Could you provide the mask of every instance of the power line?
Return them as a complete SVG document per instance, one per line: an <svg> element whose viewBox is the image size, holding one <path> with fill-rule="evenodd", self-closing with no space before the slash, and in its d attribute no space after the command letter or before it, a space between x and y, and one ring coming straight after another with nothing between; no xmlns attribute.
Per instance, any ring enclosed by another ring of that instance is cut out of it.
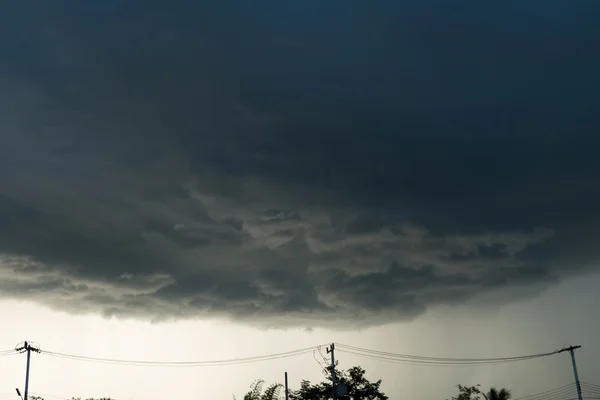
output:
<svg viewBox="0 0 600 400"><path fill-rule="evenodd" d="M204 367L228 365L233 365L268 361L283 358L291 357L313 352L315 348L311 347L291 351L260 356L241 358L219 360L201 361L162 361L132 360L116 359L92 357L70 354L47 351L42 352L42 354L60 358L82 361L95 362L113 364L136 366L176 367Z"/></svg>
<svg viewBox="0 0 600 400"><path fill-rule="evenodd" d="M0 356L6 356L18 354L18 353L15 349L12 349L8 350L4 350L0 351Z"/></svg>
<svg viewBox="0 0 600 400"><path fill-rule="evenodd" d="M460 358L432 357L412 355L373 350L364 348L346 345L337 343L338 349L341 352L378 360L404 364L438 366L465 366L488 365L494 365L512 362L521 361L544 357L556 354L558 351L547 353L534 354L514 357L488 358Z"/></svg>
<svg viewBox="0 0 600 400"><path fill-rule="evenodd" d="M575 396L577 395L576 391L576 387L574 383L571 383L560 387L537 393L520 397L512 400L543 400L560 399L564 399L564 397L572 395Z"/></svg>
<svg viewBox="0 0 600 400"><path fill-rule="evenodd" d="M582 381L580 383L585 386L591 387L594 388L598 388L596 389L600 390L600 385L598 385Z"/></svg>
<svg viewBox="0 0 600 400"><path fill-rule="evenodd" d="M560 400L573 399L577 399L577 393L576 393L574 388L572 388L572 389L568 391L558 392L551 395L546 395L538 397L533 398L535 399L540 400Z"/></svg>
<svg viewBox="0 0 600 400"><path fill-rule="evenodd" d="M558 351L520 356L492 358L455 358L422 356L380 351L336 343L340 352L378 360L407 364L435 366L467 366L492 365L527 360L549 356L557 353ZM42 354L54 357L82 361L135 366L182 367L204 367L242 364L260 362L296 356L315 351L314 347L310 347L281 353L243 358L203 361L156 361L101 358L71 354L48 351L43 351ZM321 345L315 349L321 349Z"/></svg>
<svg viewBox="0 0 600 400"><path fill-rule="evenodd" d="M600 399L600 395L595 395L591 396L584 396L581 398L586 399ZM562 400L577 400L578 398L575 394L575 397L570 398L566 399L562 398Z"/></svg>
<svg viewBox="0 0 600 400"><path fill-rule="evenodd" d="M433 357L413 355L398 353L380 351L348 345L336 343L337 346L357 351L375 354L400 357L409 359L422 360L437 361L460 362L498 361L519 361L523 359L538 358L556 354L561 350L556 350L552 352L519 356L492 358L455 358Z"/></svg>
<svg viewBox="0 0 600 400"><path fill-rule="evenodd" d="M467 367L472 366L495 365L508 363L507 361L503 362L494 361L490 362L442 362L417 360L403 359L392 357L381 356L373 355L351 351L343 349L338 349L340 353L350 354L366 358L398 364L412 365L417 366L449 367Z"/></svg>
<svg viewBox="0 0 600 400"><path fill-rule="evenodd" d="M597 385L584 382L580 382L580 386L581 386L583 392L588 393L595 396L600 396L600 385Z"/></svg>
<svg viewBox="0 0 600 400"><path fill-rule="evenodd" d="M584 391L587 395L588 394L600 395L600 389L595 388L582 385L583 393Z"/></svg>
<svg viewBox="0 0 600 400"><path fill-rule="evenodd" d="M569 383L569 384L545 391L512 399L513 400L524 400L539 397L542 395L553 394L551 393L561 392L567 389L571 389L570 390L574 389L574 383Z"/></svg>

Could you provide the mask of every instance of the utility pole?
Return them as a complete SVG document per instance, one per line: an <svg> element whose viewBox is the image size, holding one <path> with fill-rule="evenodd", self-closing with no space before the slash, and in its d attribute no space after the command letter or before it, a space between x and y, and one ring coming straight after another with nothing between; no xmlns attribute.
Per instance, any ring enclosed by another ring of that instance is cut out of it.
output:
<svg viewBox="0 0 600 400"><path fill-rule="evenodd" d="M575 346L570 346L562 349L557 352L559 353L563 353L561 352L567 351L570 353L572 364L573 371L576 383L576 387L578 396L578 400L583 400L582 397L582 392L579 378L576 364L575 355L575 350L581 348L581 347L582 346L579 345Z"/></svg>
<svg viewBox="0 0 600 400"><path fill-rule="evenodd" d="M288 379L288 374L289 373L285 372L285 400L289 400L289 396Z"/></svg>
<svg viewBox="0 0 600 400"><path fill-rule="evenodd" d="M26 341L25 341L22 346L18 346L15 350L21 352L21 353L26 352L27 354L26 373L25 384L24 395L23 400L28 400L29 377L30 367L31 351L40 353L39 347L35 347Z"/></svg>
<svg viewBox="0 0 600 400"><path fill-rule="evenodd" d="M335 361L335 354L334 356L335 346L333 342L327 350L327 354L331 353L331 363L332 385L332 390L333 400L336 400L336 382Z"/></svg>

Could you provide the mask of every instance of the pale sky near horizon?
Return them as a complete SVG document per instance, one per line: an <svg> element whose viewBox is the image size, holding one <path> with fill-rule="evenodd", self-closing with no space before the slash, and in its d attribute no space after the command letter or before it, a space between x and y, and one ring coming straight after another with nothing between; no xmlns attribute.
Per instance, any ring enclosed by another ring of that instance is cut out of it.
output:
<svg viewBox="0 0 600 400"><path fill-rule="evenodd" d="M597 311L600 264L600 95L600 2L596 0L506 0L502 1L382 0L377 2L338 0L175 1L141 0L68 1L23 0L6 5L0 13L0 314L0 400L15 398L14 387L23 387L24 356L1 353L28 339L49 351L104 358L191 361L266 355L334 342L375 350L438 357L467 358L505 357L550 351L571 344L584 346L577 353L583 381L600 386L596 368L600 315ZM203 368L148 369L59 359L41 353L33 356L31 391L53 399L63 396L112 396L119 400L241 396L255 378L280 382L286 369L295 388L301 378L323 379L318 362L309 354L257 364ZM447 399L457 383L506 386L519 396L550 390L573 381L567 354L507 365L452 368L391 364L346 353L338 348L340 368L363 364L370 379L384 379L383 390L393 398ZM551 392L528 400L570 400Z"/></svg>
<svg viewBox="0 0 600 400"><path fill-rule="evenodd" d="M39 343L42 350L101 358L159 361L194 361L219 360L266 355L334 342L383 351L439 357L474 358L515 356L548 352L571 344L584 346L575 353L581 381L600 385L600 377L596 367L600 349L595 345L599 328L597 313L600 293L594 290L600 281L600 276L594 275L568 281L545 292L539 297L510 304L492 311L474 305L435 310L415 321L358 331L304 330L264 330L223 322L187 322L152 324L148 322L107 320L94 316L75 317L23 302L3 301L0 305L0 313L8 322L0 332L1 350L8 349L25 339ZM248 364L208 367L147 367L115 365L58 358L47 355L32 354L30 391L51 400L62 400L72 397L110 397L120 400L156 399L168 397L183 399L205 398L225 399L234 394L240 399L254 379L263 379L268 383L283 383L283 372L288 371L290 389L298 388L301 378L317 382L323 379L320 367L312 354ZM455 384L507 387L518 398L558 388L574 381L568 353L503 365L446 367L403 364L366 358L338 351L337 358L341 369L357 365L364 367L370 380L383 379L382 389L391 399L444 400L456 394ZM16 399L15 387L24 388L25 354L15 356L0 357L0 396L4 399ZM547 395L540 400L554 397Z"/></svg>

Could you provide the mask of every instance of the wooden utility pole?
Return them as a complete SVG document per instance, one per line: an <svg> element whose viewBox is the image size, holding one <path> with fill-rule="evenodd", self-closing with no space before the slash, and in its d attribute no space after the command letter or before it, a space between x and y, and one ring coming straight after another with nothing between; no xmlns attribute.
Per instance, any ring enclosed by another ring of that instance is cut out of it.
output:
<svg viewBox="0 0 600 400"><path fill-rule="evenodd" d="M581 386L579 378L578 373L575 357L575 350L581 348L581 347L582 346L579 345L575 346L570 346L566 348L561 349L558 353L561 353L567 351L570 353L572 364L573 371L575 379L576 384L576 388L578 396L578 400L583 400Z"/></svg>

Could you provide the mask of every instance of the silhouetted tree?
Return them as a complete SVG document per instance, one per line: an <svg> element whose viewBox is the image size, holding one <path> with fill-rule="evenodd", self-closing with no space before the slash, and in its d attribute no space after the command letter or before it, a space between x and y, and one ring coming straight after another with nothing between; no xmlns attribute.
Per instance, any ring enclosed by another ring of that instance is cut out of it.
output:
<svg viewBox="0 0 600 400"><path fill-rule="evenodd" d="M486 400L511 400L511 392L508 390L503 388L499 390L493 387L486 393L482 392L479 385L471 386L464 386L459 384L457 386L459 390L459 394L450 400L481 400L481 396Z"/></svg>
<svg viewBox="0 0 600 400"><path fill-rule="evenodd" d="M480 385L470 386L466 386L459 384L457 386L459 391L458 395L452 397L451 400L479 400L482 393L480 389Z"/></svg>
<svg viewBox="0 0 600 400"><path fill-rule="evenodd" d="M358 366L350 368L346 371L341 371L336 368L336 384L346 384L348 388L348 393L349 397L355 400L388 400L388 396L381 392L380 388L382 381L370 382L365 376L365 370ZM302 381L300 389L290 392L290 400L324 400L332 398L331 367L325 369L328 372L326 381L316 384L311 384L311 382L306 380Z"/></svg>
<svg viewBox="0 0 600 400"><path fill-rule="evenodd" d="M487 394L483 393L483 397L484 396L486 400L510 400L512 396L510 391L504 388L503 388L499 390L493 387L491 387Z"/></svg>
<svg viewBox="0 0 600 400"><path fill-rule="evenodd" d="M262 380L256 380L251 386L249 392L245 394L243 400L278 400L282 384L273 384L269 386L263 391L263 387L265 382ZM237 398L233 395L234 400Z"/></svg>

